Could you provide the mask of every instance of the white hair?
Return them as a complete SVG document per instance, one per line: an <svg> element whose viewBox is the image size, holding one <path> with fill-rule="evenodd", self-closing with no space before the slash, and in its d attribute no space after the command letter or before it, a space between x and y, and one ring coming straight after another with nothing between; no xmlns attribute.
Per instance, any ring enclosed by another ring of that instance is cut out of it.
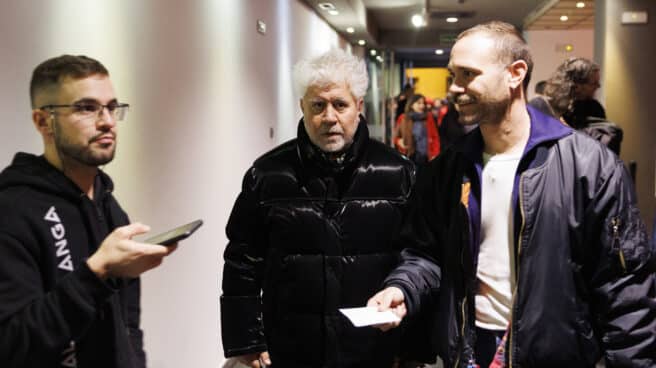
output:
<svg viewBox="0 0 656 368"><path fill-rule="evenodd" d="M340 49L335 48L323 54L313 58L301 60L294 65L293 70L293 80L295 91L300 97L304 96L310 86L324 87L344 82L349 87L351 92L356 99L362 98L366 93L369 81L365 61L356 56L351 55Z"/></svg>

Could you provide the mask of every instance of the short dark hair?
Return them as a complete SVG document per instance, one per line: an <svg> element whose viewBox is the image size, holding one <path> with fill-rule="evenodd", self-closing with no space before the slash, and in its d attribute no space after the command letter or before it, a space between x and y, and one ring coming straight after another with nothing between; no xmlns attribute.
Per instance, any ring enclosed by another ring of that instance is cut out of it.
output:
<svg viewBox="0 0 656 368"><path fill-rule="evenodd" d="M573 57L566 60L558 66L556 70L547 82L544 94L549 97L549 102L556 113L560 116L571 110L575 99L575 89L576 85L587 83L593 72L600 70L599 66L589 59L578 57Z"/></svg>
<svg viewBox="0 0 656 368"><path fill-rule="evenodd" d="M85 78L94 75L110 76L108 70L97 60L81 55L77 56L71 55L62 55L47 60L38 65L33 72L30 84L30 96L32 107L36 109L35 102L37 93L45 89L57 86L63 79L68 77L78 79Z"/></svg>
<svg viewBox="0 0 656 368"><path fill-rule="evenodd" d="M545 86L546 88L547 81L543 80L537 82L535 86L534 90L536 94L544 94Z"/></svg>
<svg viewBox="0 0 656 368"><path fill-rule="evenodd" d="M528 68L526 75L523 81L523 86L524 92L526 92L530 79L533 68L533 63L531 54L528 45L518 29L511 24L500 21L492 21L479 24L460 33L455 42L465 37L477 33L484 33L492 37L495 41L498 61L505 64L509 64L519 60L525 61Z"/></svg>

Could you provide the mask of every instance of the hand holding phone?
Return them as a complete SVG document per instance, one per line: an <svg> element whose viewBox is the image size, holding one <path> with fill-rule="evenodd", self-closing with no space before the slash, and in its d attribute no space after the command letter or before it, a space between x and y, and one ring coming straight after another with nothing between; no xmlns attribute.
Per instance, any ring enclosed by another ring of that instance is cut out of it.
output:
<svg viewBox="0 0 656 368"><path fill-rule="evenodd" d="M156 244L168 246L175 244L175 243L188 237L196 231L203 223L203 221L199 219L190 223L180 226L168 231L149 238L143 241L145 243Z"/></svg>

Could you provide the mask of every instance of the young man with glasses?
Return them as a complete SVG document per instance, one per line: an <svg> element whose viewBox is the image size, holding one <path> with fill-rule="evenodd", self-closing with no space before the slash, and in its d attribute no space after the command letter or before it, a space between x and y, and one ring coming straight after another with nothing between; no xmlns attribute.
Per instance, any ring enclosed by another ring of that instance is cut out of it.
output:
<svg viewBox="0 0 656 368"><path fill-rule="evenodd" d="M140 274L160 264L163 258L176 248L133 242L132 237L150 230L145 224L131 223L112 194L112 180L97 167L112 161L116 149L117 123L125 117L129 105L118 102L107 69L97 61L84 56L63 55L43 62L34 70L30 87L33 123L44 141L44 155L17 153L11 165L0 174L0 323L0 367L146 367L139 318Z"/></svg>

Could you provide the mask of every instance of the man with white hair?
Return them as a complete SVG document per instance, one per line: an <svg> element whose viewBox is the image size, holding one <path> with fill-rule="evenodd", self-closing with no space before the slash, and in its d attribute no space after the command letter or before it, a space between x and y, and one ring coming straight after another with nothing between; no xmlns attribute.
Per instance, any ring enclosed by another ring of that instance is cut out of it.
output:
<svg viewBox="0 0 656 368"><path fill-rule="evenodd" d="M301 61L294 68L293 75L303 117L299 123L297 137L275 148L258 159L247 172L227 226L228 244L224 255L223 292L221 300L222 339L226 357L234 357L251 367L391 367L398 352L399 338L398 333L384 334L372 328L355 328L337 309L361 306L377 290L384 278L398 264L399 250L394 246L407 200L414 182L413 164L385 145L369 138L366 122L361 114L368 81L366 67L363 61L340 50L333 50L315 58Z"/></svg>

